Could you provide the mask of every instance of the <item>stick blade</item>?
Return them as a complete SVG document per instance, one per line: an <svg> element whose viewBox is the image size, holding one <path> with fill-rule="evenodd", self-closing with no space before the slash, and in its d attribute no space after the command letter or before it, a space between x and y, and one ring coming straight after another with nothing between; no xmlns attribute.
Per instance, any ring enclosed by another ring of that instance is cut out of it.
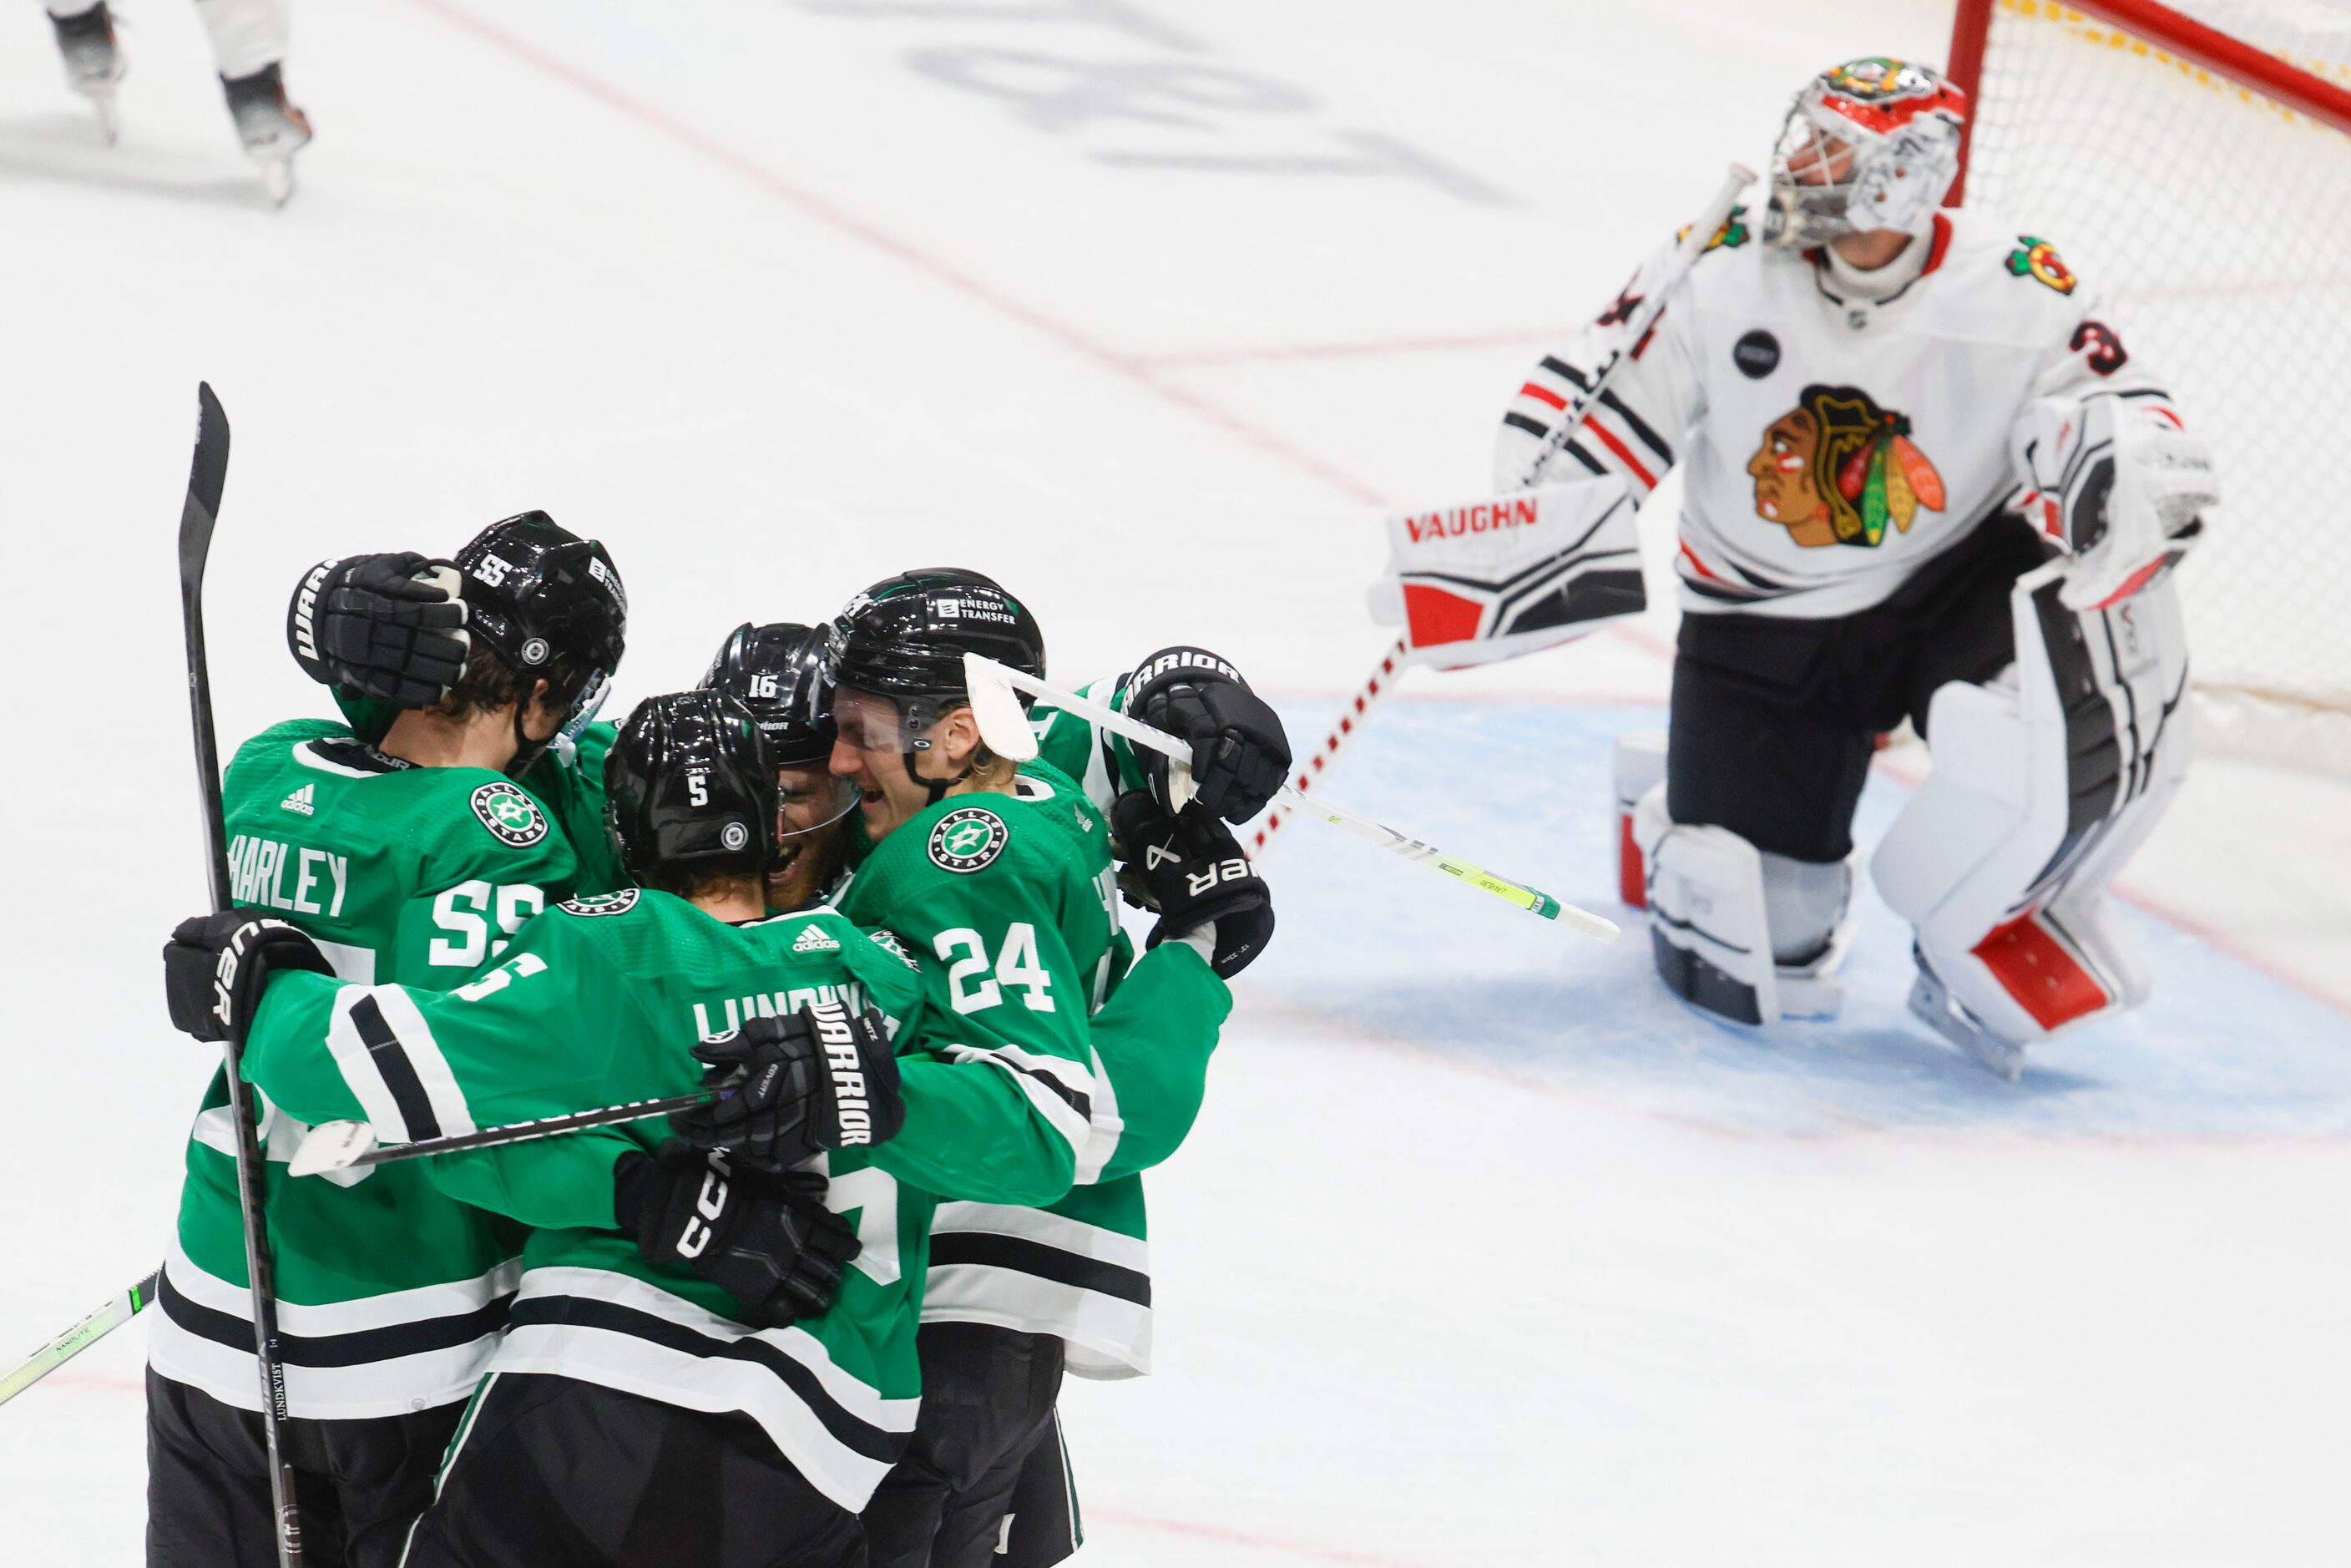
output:
<svg viewBox="0 0 2351 1568"><path fill-rule="evenodd" d="M363 1121L340 1121L317 1124L307 1135L288 1164L288 1175L298 1177L348 1168L377 1145L371 1126Z"/></svg>
<svg viewBox="0 0 2351 1568"><path fill-rule="evenodd" d="M976 653L964 653L967 686L974 716L986 745L998 756L1017 763L1030 761L1039 755L1039 743L1011 684L1011 672L998 663Z"/></svg>
<svg viewBox="0 0 2351 1568"><path fill-rule="evenodd" d="M208 382L200 382L198 392L199 416L188 488L180 528L179 548L183 581L191 584L201 581L214 524L224 492L231 443L230 429L223 406Z"/></svg>

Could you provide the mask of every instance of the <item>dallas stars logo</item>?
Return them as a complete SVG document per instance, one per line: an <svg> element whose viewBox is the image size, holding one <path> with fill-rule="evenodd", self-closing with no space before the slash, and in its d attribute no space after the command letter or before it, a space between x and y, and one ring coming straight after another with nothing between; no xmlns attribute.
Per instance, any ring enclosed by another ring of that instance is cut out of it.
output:
<svg viewBox="0 0 2351 1568"><path fill-rule="evenodd" d="M1000 817L984 807L968 807L949 812L938 820L929 835L927 848L930 859L942 869L959 874L972 874L996 861L1008 841L1008 830Z"/></svg>
<svg viewBox="0 0 2351 1568"><path fill-rule="evenodd" d="M502 842L517 848L533 845L546 837L549 825L535 801L516 785L502 781L483 785L473 792L469 801L475 813L487 830Z"/></svg>

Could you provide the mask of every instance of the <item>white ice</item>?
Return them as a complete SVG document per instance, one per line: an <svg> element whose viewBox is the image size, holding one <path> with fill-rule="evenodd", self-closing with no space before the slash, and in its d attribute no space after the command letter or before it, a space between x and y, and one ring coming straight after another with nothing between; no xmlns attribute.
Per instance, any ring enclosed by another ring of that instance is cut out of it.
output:
<svg viewBox="0 0 2351 1568"><path fill-rule="evenodd" d="M1474 493L1499 406L1551 336L1602 299L1737 157L1758 161L1791 86L1831 58L1880 49L1940 57L1946 4L1299 0L340 0L302 8L287 78L319 128L293 204L274 213L238 152L185 0L124 0L123 141L110 151L62 83L37 6L0 10L0 497L12 855L0 1082L16 1133L0 1152L11 1260L0 1290L0 1353L27 1350L154 1264L171 1224L184 1131L210 1063L162 1023L152 957L171 923L204 902L170 562L198 378L220 390L237 432L209 599L223 737L320 706L282 652L282 602L300 567L342 549L449 549L490 518L534 506L611 543L636 608L622 700L688 684L737 621L824 615L864 581L914 563L976 564L1034 600L1068 676L1197 637L1253 671L1310 738L1383 645L1362 611L1384 504ZM1845 1021L1765 1038L1703 1022L1658 993L1640 936L1604 950L1308 827L1275 852L1280 938L1245 980L1195 1142L1154 1181L1159 1374L1067 1397L1095 1564L2325 1563L2346 1560L2343 1215L2351 1196L2351 949L2344 785L2210 764L2127 881L2159 986L2143 1014L2036 1055L2020 1086L1994 1082L1904 1018L1905 934L1872 905ZM1607 737L1662 722L1666 620L1475 676L1416 675L1333 776L1332 797L1605 911ZM141 1523L141 1330L128 1329L0 1413L0 1562L135 1562ZM1864 801L1864 841L1883 828L1919 763L1896 757Z"/></svg>

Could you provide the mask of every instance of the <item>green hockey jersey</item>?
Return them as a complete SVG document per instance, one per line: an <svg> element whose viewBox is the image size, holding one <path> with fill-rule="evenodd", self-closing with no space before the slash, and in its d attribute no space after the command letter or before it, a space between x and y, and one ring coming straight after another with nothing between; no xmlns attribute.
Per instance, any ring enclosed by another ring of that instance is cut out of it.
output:
<svg viewBox="0 0 2351 1568"><path fill-rule="evenodd" d="M1174 1149L1197 1111L1207 1054L1229 1005L1229 992L1194 951L1173 945L1153 955L1102 1017L1095 1020L1086 1055L1093 1070L1090 1134L1071 1194L1046 1207L965 1200L943 1204L935 1221L924 1321L979 1322L1064 1338L1069 1369L1097 1378L1133 1375L1149 1370L1151 1320L1145 1211L1137 1171ZM1042 760L1022 769L1012 795L959 793L935 803L873 848L843 898L843 908L861 923L885 926L945 967L925 972L941 1015L1024 1039L1087 1040L1083 1010L1102 1007L1129 950L1116 923L1117 898L1104 813L1067 774ZM1083 758L1092 730L1067 715L1063 754Z"/></svg>
<svg viewBox="0 0 2351 1568"><path fill-rule="evenodd" d="M486 769L414 768L364 746L342 725L298 720L267 730L241 747L225 773L224 797L232 893L237 904L266 909L311 934L344 978L444 989L496 959L527 920L571 889L575 858L544 810L517 785ZM295 1416L337 1419L400 1414L466 1398L496 1341L518 1270L519 1233L509 1224L442 1196L417 1170L395 1166L295 1183L283 1169L308 1127L265 1098L259 1105L289 1408ZM191 1135L175 1244L166 1260L149 1349L156 1371L243 1409L260 1408L226 1086L215 1072Z"/></svg>
<svg viewBox="0 0 2351 1568"><path fill-rule="evenodd" d="M1088 1127L1082 1040L1015 1047L985 1029L931 1030L916 966L884 935L868 935L829 908L734 928L665 894L632 892L565 904L526 929L496 967L445 996L294 973L275 979L247 1043L246 1073L277 1102L305 1119L362 1116L393 1142L684 1092L702 1079L690 1047L739 1021L836 998L883 1010L898 1040L906 1122L893 1143L822 1155L832 1208L852 1218L863 1247L828 1313L779 1330L746 1327L726 1293L688 1271L649 1266L615 1224L611 1166L623 1151L657 1147L667 1124L659 1120L413 1162L449 1194L531 1227L509 1329L488 1370L566 1375L691 1409L748 1414L809 1479L845 1509L860 1510L912 1432L920 1385L914 1337L932 1213L940 1191L1011 1203L1047 1201L1069 1186Z"/></svg>

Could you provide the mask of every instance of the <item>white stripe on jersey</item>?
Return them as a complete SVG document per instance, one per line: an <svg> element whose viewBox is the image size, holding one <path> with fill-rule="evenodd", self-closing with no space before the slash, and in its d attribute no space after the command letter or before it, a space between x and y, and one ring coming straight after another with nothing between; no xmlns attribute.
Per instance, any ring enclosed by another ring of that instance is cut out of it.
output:
<svg viewBox="0 0 2351 1568"><path fill-rule="evenodd" d="M1070 1374L1097 1380L1115 1380L1149 1374L1153 1318L1150 1307L1018 1270L985 1264L935 1265L927 1272L922 1322L980 1322L1023 1333L1057 1334L1065 1340L1065 1368Z"/></svg>

